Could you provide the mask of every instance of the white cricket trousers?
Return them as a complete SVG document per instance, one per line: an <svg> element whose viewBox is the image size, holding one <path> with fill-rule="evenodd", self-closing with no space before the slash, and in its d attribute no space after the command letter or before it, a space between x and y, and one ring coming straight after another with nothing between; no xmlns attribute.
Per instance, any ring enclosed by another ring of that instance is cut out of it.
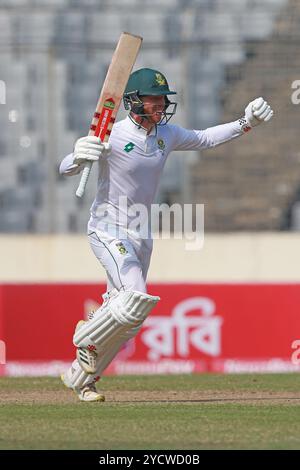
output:
<svg viewBox="0 0 300 470"><path fill-rule="evenodd" d="M107 290L108 292L114 288L118 290L135 290L146 293L146 279L151 257L153 243L152 239L142 240L127 236L127 232L118 233L120 238L115 238L115 236L105 231L101 231L89 227L88 232L88 237L90 245L95 255L105 270L107 275Z"/></svg>
<svg viewBox="0 0 300 470"><path fill-rule="evenodd" d="M146 279L151 257L152 247L152 239L142 240L128 237L126 232L118 232L118 239L113 233L97 230L90 226L88 228L88 239L94 254L106 271L107 277L107 293L115 288L118 290L134 290L146 293ZM71 385L75 386L75 378L81 382L76 385L82 387L87 384L97 381L102 374L103 371L113 359L122 345L125 339L121 339L114 347L106 351L105 356L99 362L99 368L95 374L86 374L76 359L66 374L69 378ZM134 331L132 337L138 331Z"/></svg>

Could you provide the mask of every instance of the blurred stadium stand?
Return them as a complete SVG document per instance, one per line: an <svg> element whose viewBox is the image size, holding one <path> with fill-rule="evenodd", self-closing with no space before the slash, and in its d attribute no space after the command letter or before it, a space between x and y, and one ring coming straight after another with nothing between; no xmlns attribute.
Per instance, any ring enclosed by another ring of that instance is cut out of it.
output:
<svg viewBox="0 0 300 470"><path fill-rule="evenodd" d="M203 153L175 153L169 158L158 195L158 202L192 202L205 203L205 226L210 231L299 229L300 178L297 173L300 156L297 146L297 107L291 103L291 83L298 78L300 5L294 0L154 0L134 0L2 0L0 7L0 77L7 85L6 104L0 104L0 232L31 232L35 233L84 232L89 215L89 209L94 195L97 175L94 170L84 200L78 200L74 195L79 178L61 178L57 171L60 160L71 151L76 138L86 134L104 76L119 34L123 30L143 35L144 43L135 68L146 66L159 69L167 75L171 86L178 91L178 112L173 122L189 128L203 128L238 118L249 101L261 94L271 102L277 114L274 122L237 142Z"/></svg>
<svg viewBox="0 0 300 470"><path fill-rule="evenodd" d="M203 201L206 206L206 229L211 231L250 230L300 230L299 217L300 185L299 170L300 156L297 131L299 115L299 107L292 103L291 96L293 91L291 87L293 81L297 80L300 62L299 51L299 40L300 2L290 0L278 17L272 34L267 41L258 41L253 38L246 46L247 61L227 70L228 77L227 84L222 93L224 111L220 121L224 122L238 116L244 104L257 96L264 96L272 105L276 113L271 126L262 126L243 138L242 144L234 142L202 155L202 159L193 168L192 184L194 199Z"/></svg>

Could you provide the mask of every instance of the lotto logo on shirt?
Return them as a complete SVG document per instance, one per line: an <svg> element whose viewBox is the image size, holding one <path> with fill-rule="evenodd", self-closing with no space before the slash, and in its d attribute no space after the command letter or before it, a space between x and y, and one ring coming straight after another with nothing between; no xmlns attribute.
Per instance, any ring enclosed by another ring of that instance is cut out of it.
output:
<svg viewBox="0 0 300 470"><path fill-rule="evenodd" d="M133 149L135 146L135 144L131 142L130 142L126 144L124 148L124 150L128 153L133 150Z"/></svg>

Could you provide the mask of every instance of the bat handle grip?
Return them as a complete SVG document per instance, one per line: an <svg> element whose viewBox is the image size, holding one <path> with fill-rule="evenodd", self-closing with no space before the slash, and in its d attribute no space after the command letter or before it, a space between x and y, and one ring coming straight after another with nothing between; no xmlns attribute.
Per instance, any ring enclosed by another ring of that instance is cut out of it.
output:
<svg viewBox="0 0 300 470"><path fill-rule="evenodd" d="M92 165L92 162L87 162L83 170L80 181L79 185L76 192L76 196L80 198L83 196L87 182L88 180Z"/></svg>

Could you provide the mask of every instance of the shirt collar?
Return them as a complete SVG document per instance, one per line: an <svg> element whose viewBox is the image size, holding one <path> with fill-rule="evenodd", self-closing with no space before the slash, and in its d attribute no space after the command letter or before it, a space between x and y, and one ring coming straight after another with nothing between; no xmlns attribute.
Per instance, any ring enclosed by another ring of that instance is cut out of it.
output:
<svg viewBox="0 0 300 470"><path fill-rule="evenodd" d="M126 128L137 135L146 138L150 136L155 136L157 132L156 131L155 127L151 130L150 134L147 134L147 130L141 127L139 127L131 120L129 116L127 116L124 121L124 124Z"/></svg>

